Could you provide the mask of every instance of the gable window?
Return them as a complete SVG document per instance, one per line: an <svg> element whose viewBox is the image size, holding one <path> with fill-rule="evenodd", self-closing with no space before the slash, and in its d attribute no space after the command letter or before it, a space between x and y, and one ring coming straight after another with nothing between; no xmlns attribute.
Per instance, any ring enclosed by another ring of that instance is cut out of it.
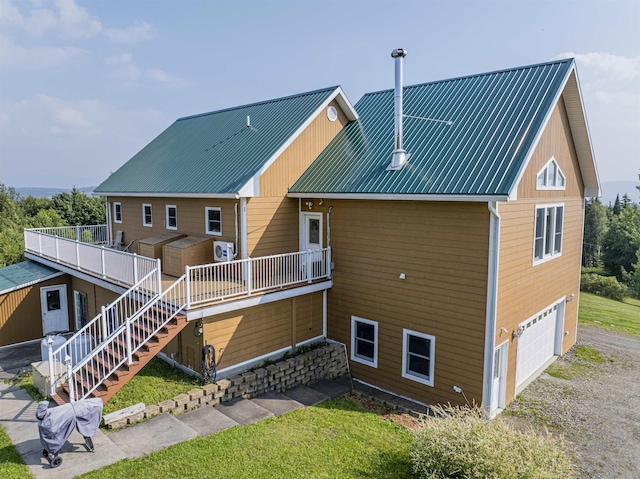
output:
<svg viewBox="0 0 640 479"><path fill-rule="evenodd" d="M413 380L430 386L434 386L434 365L435 337L430 335L406 329L403 329L403 338L402 377Z"/></svg>
<svg viewBox="0 0 640 479"><path fill-rule="evenodd" d="M351 318L351 360L377 368L378 325L377 322L353 316Z"/></svg>
<svg viewBox="0 0 640 479"><path fill-rule="evenodd" d="M565 177L553 156L551 159L537 175L537 183L536 188L539 190L564 190L566 182Z"/></svg>
<svg viewBox="0 0 640 479"><path fill-rule="evenodd" d="M560 255L562 250L563 214L564 209L563 205L554 205L552 206L537 206L536 209L534 238L534 256L533 263L536 264L542 262Z"/></svg>
<svg viewBox="0 0 640 479"><path fill-rule="evenodd" d="M166 229L175 230L177 229L177 207L174 205L166 205Z"/></svg>
<svg viewBox="0 0 640 479"><path fill-rule="evenodd" d="M142 208L143 226L151 227L152 225L152 205L150 204L142 204Z"/></svg>
<svg viewBox="0 0 640 479"><path fill-rule="evenodd" d="M205 207L205 221L206 233L208 234L220 236L222 234L221 223L221 208L215 207Z"/></svg>
<svg viewBox="0 0 640 479"><path fill-rule="evenodd" d="M122 223L122 207L120 202L114 202L113 204L114 218L114 220L113 218L114 223Z"/></svg>

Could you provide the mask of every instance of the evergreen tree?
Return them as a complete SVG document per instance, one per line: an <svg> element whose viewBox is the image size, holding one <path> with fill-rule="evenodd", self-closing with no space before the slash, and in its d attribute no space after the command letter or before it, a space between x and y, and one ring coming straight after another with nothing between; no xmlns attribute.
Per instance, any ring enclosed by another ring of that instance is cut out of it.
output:
<svg viewBox="0 0 640 479"><path fill-rule="evenodd" d="M616 217L617 216L621 213L620 212L622 209L620 201L619 194L617 194L616 199L614 203L613 209L613 213Z"/></svg>
<svg viewBox="0 0 640 479"><path fill-rule="evenodd" d="M60 193L52 197L53 207L67 224L74 226L83 225L96 225L105 223L105 208L104 204L100 198L88 196L74 187L71 193Z"/></svg>
<svg viewBox="0 0 640 479"><path fill-rule="evenodd" d="M633 264L637 261L636 253L640 246L640 210L637 205L632 205L622 209L618 216L614 216L610 224L604 239L603 247L602 260L603 264L609 273L615 275L620 280L622 280L622 270L629 272L633 271Z"/></svg>
<svg viewBox="0 0 640 479"><path fill-rule="evenodd" d="M607 208L596 198L587 202L585 208L584 238L583 245L583 266L592 267L596 267L601 265L601 255L603 243L607 230L609 222L607 214Z"/></svg>

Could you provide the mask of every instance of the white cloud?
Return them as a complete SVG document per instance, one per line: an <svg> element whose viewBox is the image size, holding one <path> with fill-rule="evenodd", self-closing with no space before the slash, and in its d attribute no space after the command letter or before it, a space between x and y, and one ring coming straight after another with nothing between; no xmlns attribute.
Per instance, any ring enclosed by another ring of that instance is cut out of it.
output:
<svg viewBox="0 0 640 479"><path fill-rule="evenodd" d="M155 33L153 25L143 21L124 27L106 27L99 18L92 15L89 10L76 4L74 0L51 0L34 3L32 9L27 13L23 14L21 10L9 0L0 0L0 24L4 29L11 27L25 31L34 37L42 37L50 32L55 33L62 39L73 39L90 38L103 35L112 41L120 43L134 43L152 39ZM25 4L20 4L21 8Z"/></svg>
<svg viewBox="0 0 640 479"><path fill-rule="evenodd" d="M105 29L104 34L113 41L119 43L128 43L128 44L151 40L155 34L155 28L147 22L142 21L124 28L113 28Z"/></svg>
<svg viewBox="0 0 640 479"><path fill-rule="evenodd" d="M177 89L192 85L190 81L170 74L160 69L140 69L134 62L132 53L121 54L109 56L104 59L106 64L114 67L110 76L124 86L129 88L135 86L143 79L149 82L162 85L170 88Z"/></svg>
<svg viewBox="0 0 640 479"><path fill-rule="evenodd" d="M69 46L63 47L43 46L25 47L15 44L11 38L4 36L0 36L0 65L4 68L8 68L20 70L39 70L51 68L74 62L80 61L88 55L87 51L83 49Z"/></svg>
<svg viewBox="0 0 640 479"><path fill-rule="evenodd" d="M159 69L146 69L145 72L145 77L150 80L154 82L162 84L170 88L179 89L193 84L189 81L169 74Z"/></svg>

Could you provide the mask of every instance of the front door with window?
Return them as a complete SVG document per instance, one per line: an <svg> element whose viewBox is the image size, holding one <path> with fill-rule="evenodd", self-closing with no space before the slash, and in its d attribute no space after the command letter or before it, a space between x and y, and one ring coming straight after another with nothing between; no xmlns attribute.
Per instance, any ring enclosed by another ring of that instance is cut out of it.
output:
<svg viewBox="0 0 640 479"><path fill-rule="evenodd" d="M301 224L300 245L301 251L313 251L310 263L311 264L313 278L321 275L322 271L322 255L321 251L322 247L322 213L302 213ZM302 266L306 278L307 276L307 262L305 261Z"/></svg>
<svg viewBox="0 0 640 479"><path fill-rule="evenodd" d="M46 335L52 332L67 332L69 329L69 322L67 302L67 288L65 284L56 286L41 288L41 300L42 316L43 334Z"/></svg>

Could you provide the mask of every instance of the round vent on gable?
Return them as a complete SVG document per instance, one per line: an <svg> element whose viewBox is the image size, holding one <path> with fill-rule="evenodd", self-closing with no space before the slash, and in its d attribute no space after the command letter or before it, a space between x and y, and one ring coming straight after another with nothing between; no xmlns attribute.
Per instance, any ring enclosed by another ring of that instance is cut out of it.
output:
<svg viewBox="0 0 640 479"><path fill-rule="evenodd" d="M338 117L338 113L336 108L332 106L329 106L327 110L327 119L328 117L329 121L334 122L336 121Z"/></svg>

